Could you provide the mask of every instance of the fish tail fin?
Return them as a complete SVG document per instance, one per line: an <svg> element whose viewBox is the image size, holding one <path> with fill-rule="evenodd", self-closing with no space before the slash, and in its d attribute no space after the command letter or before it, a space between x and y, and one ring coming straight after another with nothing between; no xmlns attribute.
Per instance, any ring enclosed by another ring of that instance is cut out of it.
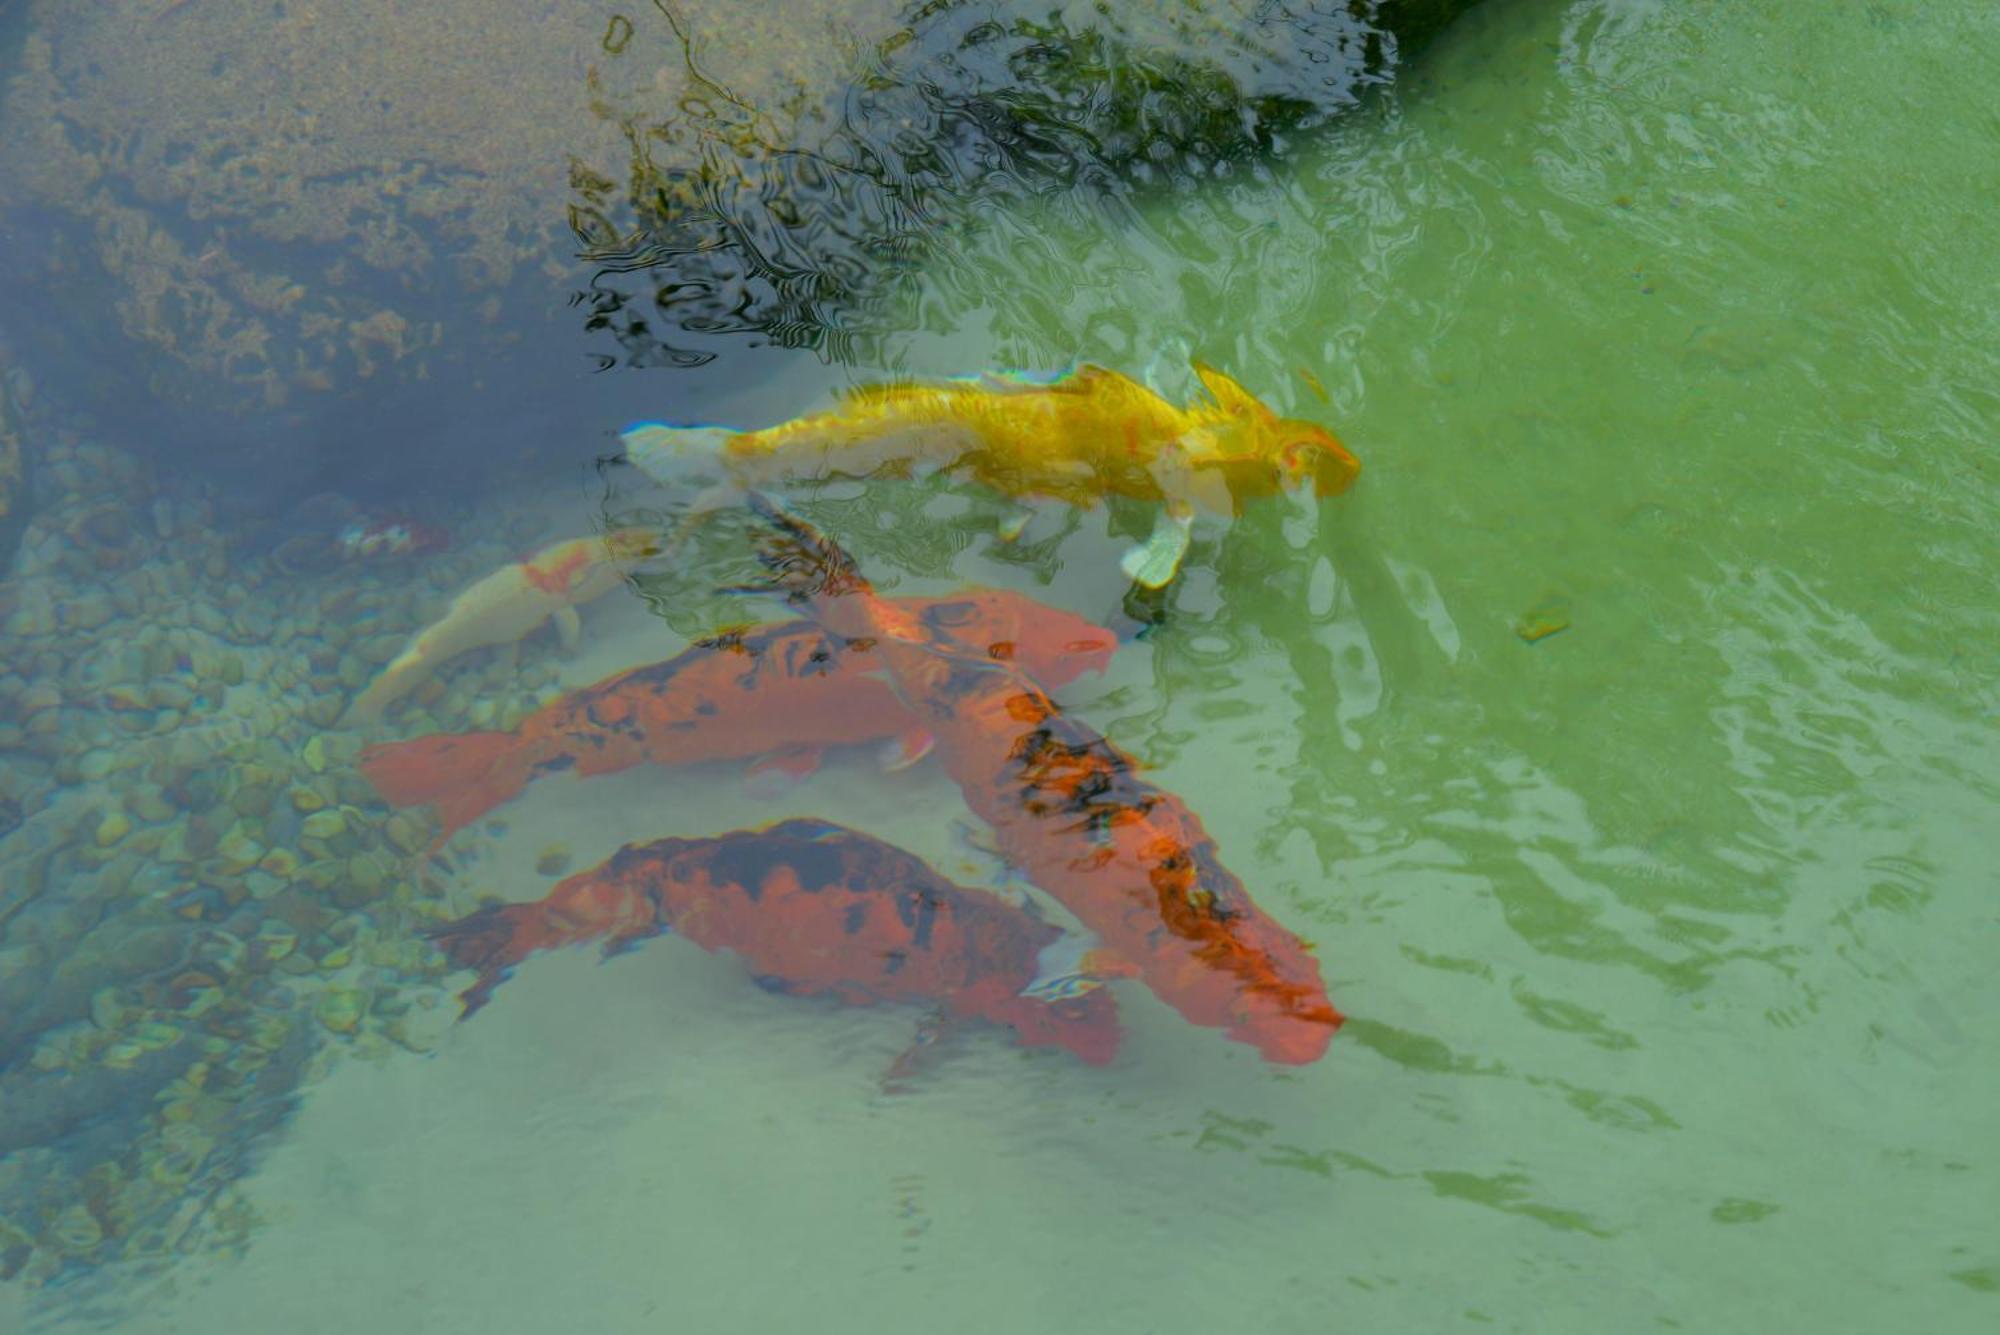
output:
<svg viewBox="0 0 2000 1335"><path fill-rule="evenodd" d="M413 666L403 665L400 660L385 667L353 698L340 721L343 727L360 727L379 722L390 705L413 689L421 675Z"/></svg>
<svg viewBox="0 0 2000 1335"><path fill-rule="evenodd" d="M593 870L564 879L541 901L488 906L427 932L454 968L473 970L479 977L461 996L467 1017L484 1005L495 988L530 954L607 938L607 958L668 929L642 885L622 876Z"/></svg>
<svg viewBox="0 0 2000 1335"><path fill-rule="evenodd" d="M679 485L693 478L712 474L728 439L740 433L733 428L709 425L679 425L657 422L643 422L630 427L620 434L625 460L656 481L669 485Z"/></svg>
<svg viewBox="0 0 2000 1335"><path fill-rule="evenodd" d="M443 733L371 746L364 750L358 764L363 775L386 801L398 806L431 805L443 824L443 839L516 796L525 788L530 768L518 734L501 730L455 734Z"/></svg>
<svg viewBox="0 0 2000 1335"><path fill-rule="evenodd" d="M536 904L489 905L465 917L430 929L427 934L455 969L469 969L477 974L475 981L459 995L464 1007L460 1019L468 1019L488 1002L493 992L523 959L541 947L535 929L541 917Z"/></svg>

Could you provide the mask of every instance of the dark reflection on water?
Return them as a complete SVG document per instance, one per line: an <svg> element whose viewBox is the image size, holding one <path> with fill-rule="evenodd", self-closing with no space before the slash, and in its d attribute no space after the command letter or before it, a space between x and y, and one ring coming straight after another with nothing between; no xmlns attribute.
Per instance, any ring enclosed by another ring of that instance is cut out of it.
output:
<svg viewBox="0 0 2000 1335"><path fill-rule="evenodd" d="M1042 228L1121 215L1148 196L1250 173L1267 176L1309 132L1355 102L1462 5L1259 7L1249 23L1227 10L1166 25L1157 14L1116 15L1076 7L1034 15L936 0L915 10L906 26L855 55L856 77L834 104L793 116L740 94L704 72L686 28L662 7L686 60L690 91L667 119L645 111L624 126L634 151L629 181L578 172L571 221L586 258L602 266L577 301L621 349L602 364L689 366L716 356L691 339L731 333L845 362L882 362L895 335L936 322L924 303L942 293L987 303L1036 300L1025 290L954 274L955 237L1035 202ZM616 34L619 57L645 43L626 29ZM1003 324L1034 312L994 310Z"/></svg>

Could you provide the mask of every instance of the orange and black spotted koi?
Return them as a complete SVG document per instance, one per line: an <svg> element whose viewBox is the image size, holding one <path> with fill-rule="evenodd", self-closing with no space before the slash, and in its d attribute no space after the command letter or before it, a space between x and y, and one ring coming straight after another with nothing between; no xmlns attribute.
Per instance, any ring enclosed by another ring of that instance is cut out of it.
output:
<svg viewBox="0 0 2000 1335"><path fill-rule="evenodd" d="M745 629L700 642L673 659L620 673L554 700L511 730L432 735L368 747L359 768L385 799L399 806L432 804L443 825L441 840L511 799L537 777L565 771L588 777L616 772L644 763L675 765L741 759L894 738L921 731L881 673L883 665L872 638L833 635L807 620ZM1116 646L1115 636L1080 617L1009 591L974 589L953 597L897 600L920 625L1005 649L1046 681L1060 686L1088 670L1102 670Z"/></svg>
<svg viewBox="0 0 2000 1335"><path fill-rule="evenodd" d="M830 996L851 1005L933 1002L951 1016L986 1020L1012 1027L1024 1046L1062 1046L1092 1065L1110 1062L1120 1040L1114 1000L1104 989L1045 997L1035 988L1048 963L1075 955L1068 934L1029 909L988 892L956 885L907 852L853 830L814 820L787 820L759 830L626 846L597 868L568 877L540 902L487 907L432 933L452 963L479 975L462 996L469 1017L531 952L599 940L607 956L670 930L707 950L735 952L766 987L790 994Z"/></svg>
<svg viewBox="0 0 2000 1335"><path fill-rule="evenodd" d="M1056 898L1102 941L1104 957L1135 970L1154 992L1193 1023L1221 1028L1278 1063L1303 1064L1321 1057L1342 1018L1328 999L1318 966L1303 942L1255 906L1242 884L1220 863L1214 842L1182 800L1142 778L1134 760L1083 722L1063 713L1029 673L875 595L848 557L819 533L758 497L752 503L774 526L762 557L776 584L834 634L876 637L883 660L910 710L935 736L937 752L973 812L992 828L999 850L1030 881Z"/></svg>

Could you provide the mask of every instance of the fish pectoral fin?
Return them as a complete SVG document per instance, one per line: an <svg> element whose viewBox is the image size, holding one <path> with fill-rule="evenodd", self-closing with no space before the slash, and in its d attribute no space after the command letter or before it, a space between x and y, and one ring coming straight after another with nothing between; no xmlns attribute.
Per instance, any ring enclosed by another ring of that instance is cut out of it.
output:
<svg viewBox="0 0 2000 1335"><path fill-rule="evenodd" d="M930 730L919 726L911 728L883 743L880 752L881 765L885 772L898 772L916 764L926 757L935 746L935 736Z"/></svg>
<svg viewBox="0 0 2000 1335"><path fill-rule="evenodd" d="M1193 510L1170 506L1163 510L1147 540L1127 551L1119 562L1123 572L1135 582L1149 589L1162 588L1173 580L1190 546L1193 523Z"/></svg>
<svg viewBox="0 0 2000 1335"><path fill-rule="evenodd" d="M581 625L578 611L572 606L563 606L554 611L551 618L556 630L561 644L565 652L574 652L580 642Z"/></svg>
<svg viewBox="0 0 2000 1335"><path fill-rule="evenodd" d="M1038 974L1018 994L1024 998L1052 1002L1080 997L1114 979L1134 977L1139 972L1136 966L1103 946L1089 933L1072 931L1045 947L1037 957Z"/></svg>
<svg viewBox="0 0 2000 1335"><path fill-rule="evenodd" d="M788 747L765 755L752 762L746 769L745 789L747 795L759 800L771 800L783 795L802 783L820 768L823 753L819 747Z"/></svg>
<svg viewBox="0 0 2000 1335"><path fill-rule="evenodd" d="M1019 542L1037 514L1036 510L1024 506L1012 509L1000 520L997 531L1000 541L1010 545Z"/></svg>
<svg viewBox="0 0 2000 1335"><path fill-rule="evenodd" d="M950 823L954 842L970 864L978 869L975 873L991 884L994 893L1019 905L1031 902L1022 887L1027 879L1001 850L990 828L965 818L957 818Z"/></svg>

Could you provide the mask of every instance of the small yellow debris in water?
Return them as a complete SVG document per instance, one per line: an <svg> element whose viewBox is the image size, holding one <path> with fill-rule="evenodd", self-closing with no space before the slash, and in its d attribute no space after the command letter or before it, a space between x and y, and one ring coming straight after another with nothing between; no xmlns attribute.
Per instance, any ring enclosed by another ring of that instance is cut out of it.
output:
<svg viewBox="0 0 2000 1335"><path fill-rule="evenodd" d="M1524 642L1534 643L1568 629L1571 624L1567 599L1554 597L1542 600L1516 621L1515 632Z"/></svg>
<svg viewBox="0 0 2000 1335"><path fill-rule="evenodd" d="M559 876L570 866L571 854L567 846L561 843L554 843L544 848L538 855L535 866L537 874L545 876Z"/></svg>

